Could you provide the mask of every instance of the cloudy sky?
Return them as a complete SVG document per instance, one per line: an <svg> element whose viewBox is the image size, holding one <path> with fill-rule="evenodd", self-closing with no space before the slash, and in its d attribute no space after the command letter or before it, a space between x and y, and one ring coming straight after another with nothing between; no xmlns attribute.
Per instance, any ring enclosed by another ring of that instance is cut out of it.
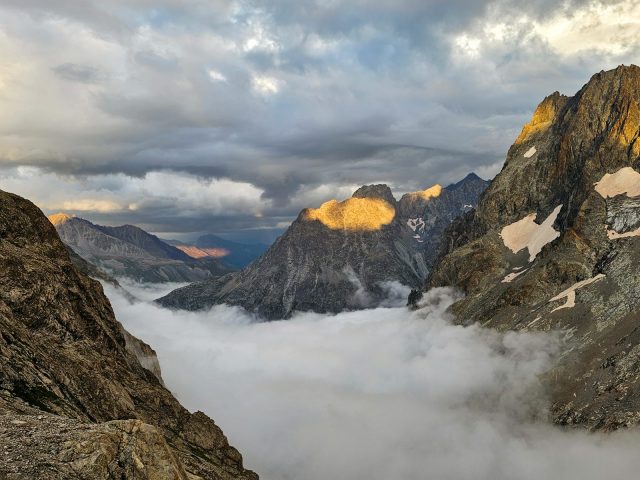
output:
<svg viewBox="0 0 640 480"><path fill-rule="evenodd" d="M232 232L285 226L304 207L347 196L361 183L388 182L397 194L457 180L472 170L488 179L499 172L506 150L541 99L555 90L572 95L597 71L640 61L640 0L609 1L503 0L282 0L269 2L222 0L0 0L0 188L27 196L48 213L63 210L105 224L135 223L163 236L185 237L203 232Z"/></svg>

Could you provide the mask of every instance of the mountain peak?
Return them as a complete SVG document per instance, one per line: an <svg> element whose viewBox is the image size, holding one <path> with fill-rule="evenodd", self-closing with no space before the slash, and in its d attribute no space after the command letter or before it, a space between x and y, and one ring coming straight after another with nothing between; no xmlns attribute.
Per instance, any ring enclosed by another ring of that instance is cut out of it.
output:
<svg viewBox="0 0 640 480"><path fill-rule="evenodd" d="M557 91L544 98L542 102L538 105L529 123L525 124L520 134L514 144L519 144L525 142L532 134L546 129L551 125L559 111L563 108L569 98Z"/></svg>
<svg viewBox="0 0 640 480"><path fill-rule="evenodd" d="M640 217L638 160L640 156L640 67L622 66L613 70L597 73L573 97L567 98L556 92L543 100L515 143L509 150L505 164L483 195L476 210L455 222L442 243L442 253L430 274L429 287L454 285L467 295L451 308L466 325L480 320L485 326L502 330L550 330L558 327L576 330L572 348L547 377L553 378L552 417L559 424L583 424L590 428L608 430L640 423L640 417L633 417L633 421L620 422L620 418L631 418L627 412L637 412L638 395L602 394L610 387L582 381L586 378L601 378L602 359L615 358L618 366L637 361L631 352L637 351L638 338L622 332L635 332L637 316L629 313L640 311L640 287L633 273L640 251ZM616 391L639 392L638 377L616 373L606 377Z"/></svg>
<svg viewBox="0 0 640 480"><path fill-rule="evenodd" d="M392 205L395 205L396 200L389 186L385 184L374 184L372 185L366 185L362 186L355 191L352 196L354 198L378 198L384 200Z"/></svg>
<svg viewBox="0 0 640 480"><path fill-rule="evenodd" d="M465 177L461 180L455 183L451 184L446 187L446 190L453 191L464 187L472 184L479 183L488 184L488 182L483 179L473 172L471 172Z"/></svg>
<svg viewBox="0 0 640 480"><path fill-rule="evenodd" d="M476 180L483 180L482 178L478 176L475 172L470 172L461 182Z"/></svg>
<svg viewBox="0 0 640 480"><path fill-rule="evenodd" d="M54 214L48 216L49 221L55 226L61 225L74 218L76 218L75 216L61 212Z"/></svg>

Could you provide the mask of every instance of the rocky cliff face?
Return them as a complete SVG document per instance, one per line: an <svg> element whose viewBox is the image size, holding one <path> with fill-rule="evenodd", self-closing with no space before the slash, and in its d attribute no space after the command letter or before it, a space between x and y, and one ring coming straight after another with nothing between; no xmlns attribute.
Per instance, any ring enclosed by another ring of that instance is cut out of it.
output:
<svg viewBox="0 0 640 480"><path fill-rule="evenodd" d="M396 301L404 302L406 292L398 288L422 285L435 255L441 234L452 219L476 205L478 197L488 183L471 174L460 183L445 188L435 186L427 190L405 195L398 203L387 185L368 185L357 190L350 199L340 202L332 200L315 209L304 209L290 227L263 256L240 272L178 289L158 301L166 307L193 310L207 308L219 303L239 305L267 319L288 318L294 311L337 312L349 309L359 309L384 304L396 295Z"/></svg>
<svg viewBox="0 0 640 480"><path fill-rule="evenodd" d="M149 346L127 334L117 321L99 283L79 272L72 262L54 227L33 204L17 196L0 192L0 440L4 449L0 458L0 477L22 479L113 478L168 479L256 479L256 475L243 468L240 454L231 446L213 421L201 413L191 414L162 386L154 352Z"/></svg>
<svg viewBox="0 0 640 480"><path fill-rule="evenodd" d="M640 140L640 67L630 66L596 74L574 97L566 97L556 93L544 99L509 151L503 169L482 196L477 210L454 222L443 244L444 250L428 281L430 287L453 285L465 291L467 297L452 307L461 323L480 322L490 328L537 330L562 329L572 337L558 366L547 379L552 392L552 413L557 423L586 425L591 428L609 429L640 423L640 331L637 327L640 316L640 286L637 266L640 259Z"/></svg>
<svg viewBox="0 0 640 480"><path fill-rule="evenodd" d="M157 237L137 227L129 225L114 227L99 226L83 219L62 214L49 216L63 241L81 257L91 264L116 276L123 276L145 282L194 282L228 273L233 270L221 261L213 258L194 259L179 249L162 241Z"/></svg>

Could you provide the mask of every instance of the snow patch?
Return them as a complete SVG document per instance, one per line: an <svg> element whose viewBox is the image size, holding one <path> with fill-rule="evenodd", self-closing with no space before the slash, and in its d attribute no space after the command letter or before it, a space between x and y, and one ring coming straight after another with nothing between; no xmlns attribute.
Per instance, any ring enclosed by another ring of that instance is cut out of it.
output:
<svg viewBox="0 0 640 480"><path fill-rule="evenodd" d="M515 271L511 273L510 273L504 277L501 283L511 283L515 278L529 270L527 269L523 269L525 270Z"/></svg>
<svg viewBox="0 0 640 480"><path fill-rule="evenodd" d="M554 297L549 300L549 303L555 301L560 300L566 297L566 302L562 305L553 309L551 313L555 312L555 311L567 308L573 308L575 305L576 294L576 290L584 287L601 279L606 276L601 273L589 279L578 282Z"/></svg>
<svg viewBox="0 0 640 480"><path fill-rule="evenodd" d="M532 262L544 246L560 236L560 232L554 229L553 225L562 207L562 203L553 210L553 211L540 225L535 222L537 215L536 213L532 213L520 220L504 227L499 235L503 240L504 245L514 253L518 252L525 248L528 248L529 254L529 262Z"/></svg>
<svg viewBox="0 0 640 480"><path fill-rule="evenodd" d="M640 228L637 229L632 231L631 231L623 233L619 233L614 230L609 230L607 229L607 235L609 240L612 240L631 237L640 236ZM608 228L607 227L605 224L605 228Z"/></svg>
<svg viewBox="0 0 640 480"><path fill-rule="evenodd" d="M407 224L411 230L415 232L419 230L424 229L425 225L424 219L423 219L419 217L417 218L411 218L407 220Z"/></svg>
<svg viewBox="0 0 640 480"><path fill-rule="evenodd" d="M640 174L630 167L625 167L612 174L605 174L599 182L595 183L595 189L603 198L614 197L618 195L625 194L629 197L635 197L640 196Z"/></svg>
<svg viewBox="0 0 640 480"><path fill-rule="evenodd" d="M527 327L528 328L532 327L535 324L540 320L543 318L540 316L538 316L528 324Z"/></svg>
<svg viewBox="0 0 640 480"><path fill-rule="evenodd" d="M537 151L535 145L528 150L528 151L524 153L524 157L527 158L531 158Z"/></svg>

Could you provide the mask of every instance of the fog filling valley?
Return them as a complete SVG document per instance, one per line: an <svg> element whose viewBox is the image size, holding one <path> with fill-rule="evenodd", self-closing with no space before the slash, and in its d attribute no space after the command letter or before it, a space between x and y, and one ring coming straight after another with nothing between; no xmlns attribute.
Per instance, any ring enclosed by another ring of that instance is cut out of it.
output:
<svg viewBox="0 0 640 480"><path fill-rule="evenodd" d="M640 468L637 433L594 434L555 427L545 418L546 396L538 377L550 368L563 350L562 333L499 333L476 326L454 326L445 310L457 297L450 289L436 289L425 296L421 309L412 313L403 307L373 309L330 316L310 313L296 314L291 320L261 323L238 307L218 306L207 312L177 312L160 308L147 300L166 292L166 286L154 292L154 286L136 286L146 300L131 302L120 291L105 285L117 317L130 332L147 342L157 351L166 385L189 410L203 410L221 426L232 444L242 452L246 466L258 472L263 480L313 480L536 479L590 479L634 477Z"/></svg>

